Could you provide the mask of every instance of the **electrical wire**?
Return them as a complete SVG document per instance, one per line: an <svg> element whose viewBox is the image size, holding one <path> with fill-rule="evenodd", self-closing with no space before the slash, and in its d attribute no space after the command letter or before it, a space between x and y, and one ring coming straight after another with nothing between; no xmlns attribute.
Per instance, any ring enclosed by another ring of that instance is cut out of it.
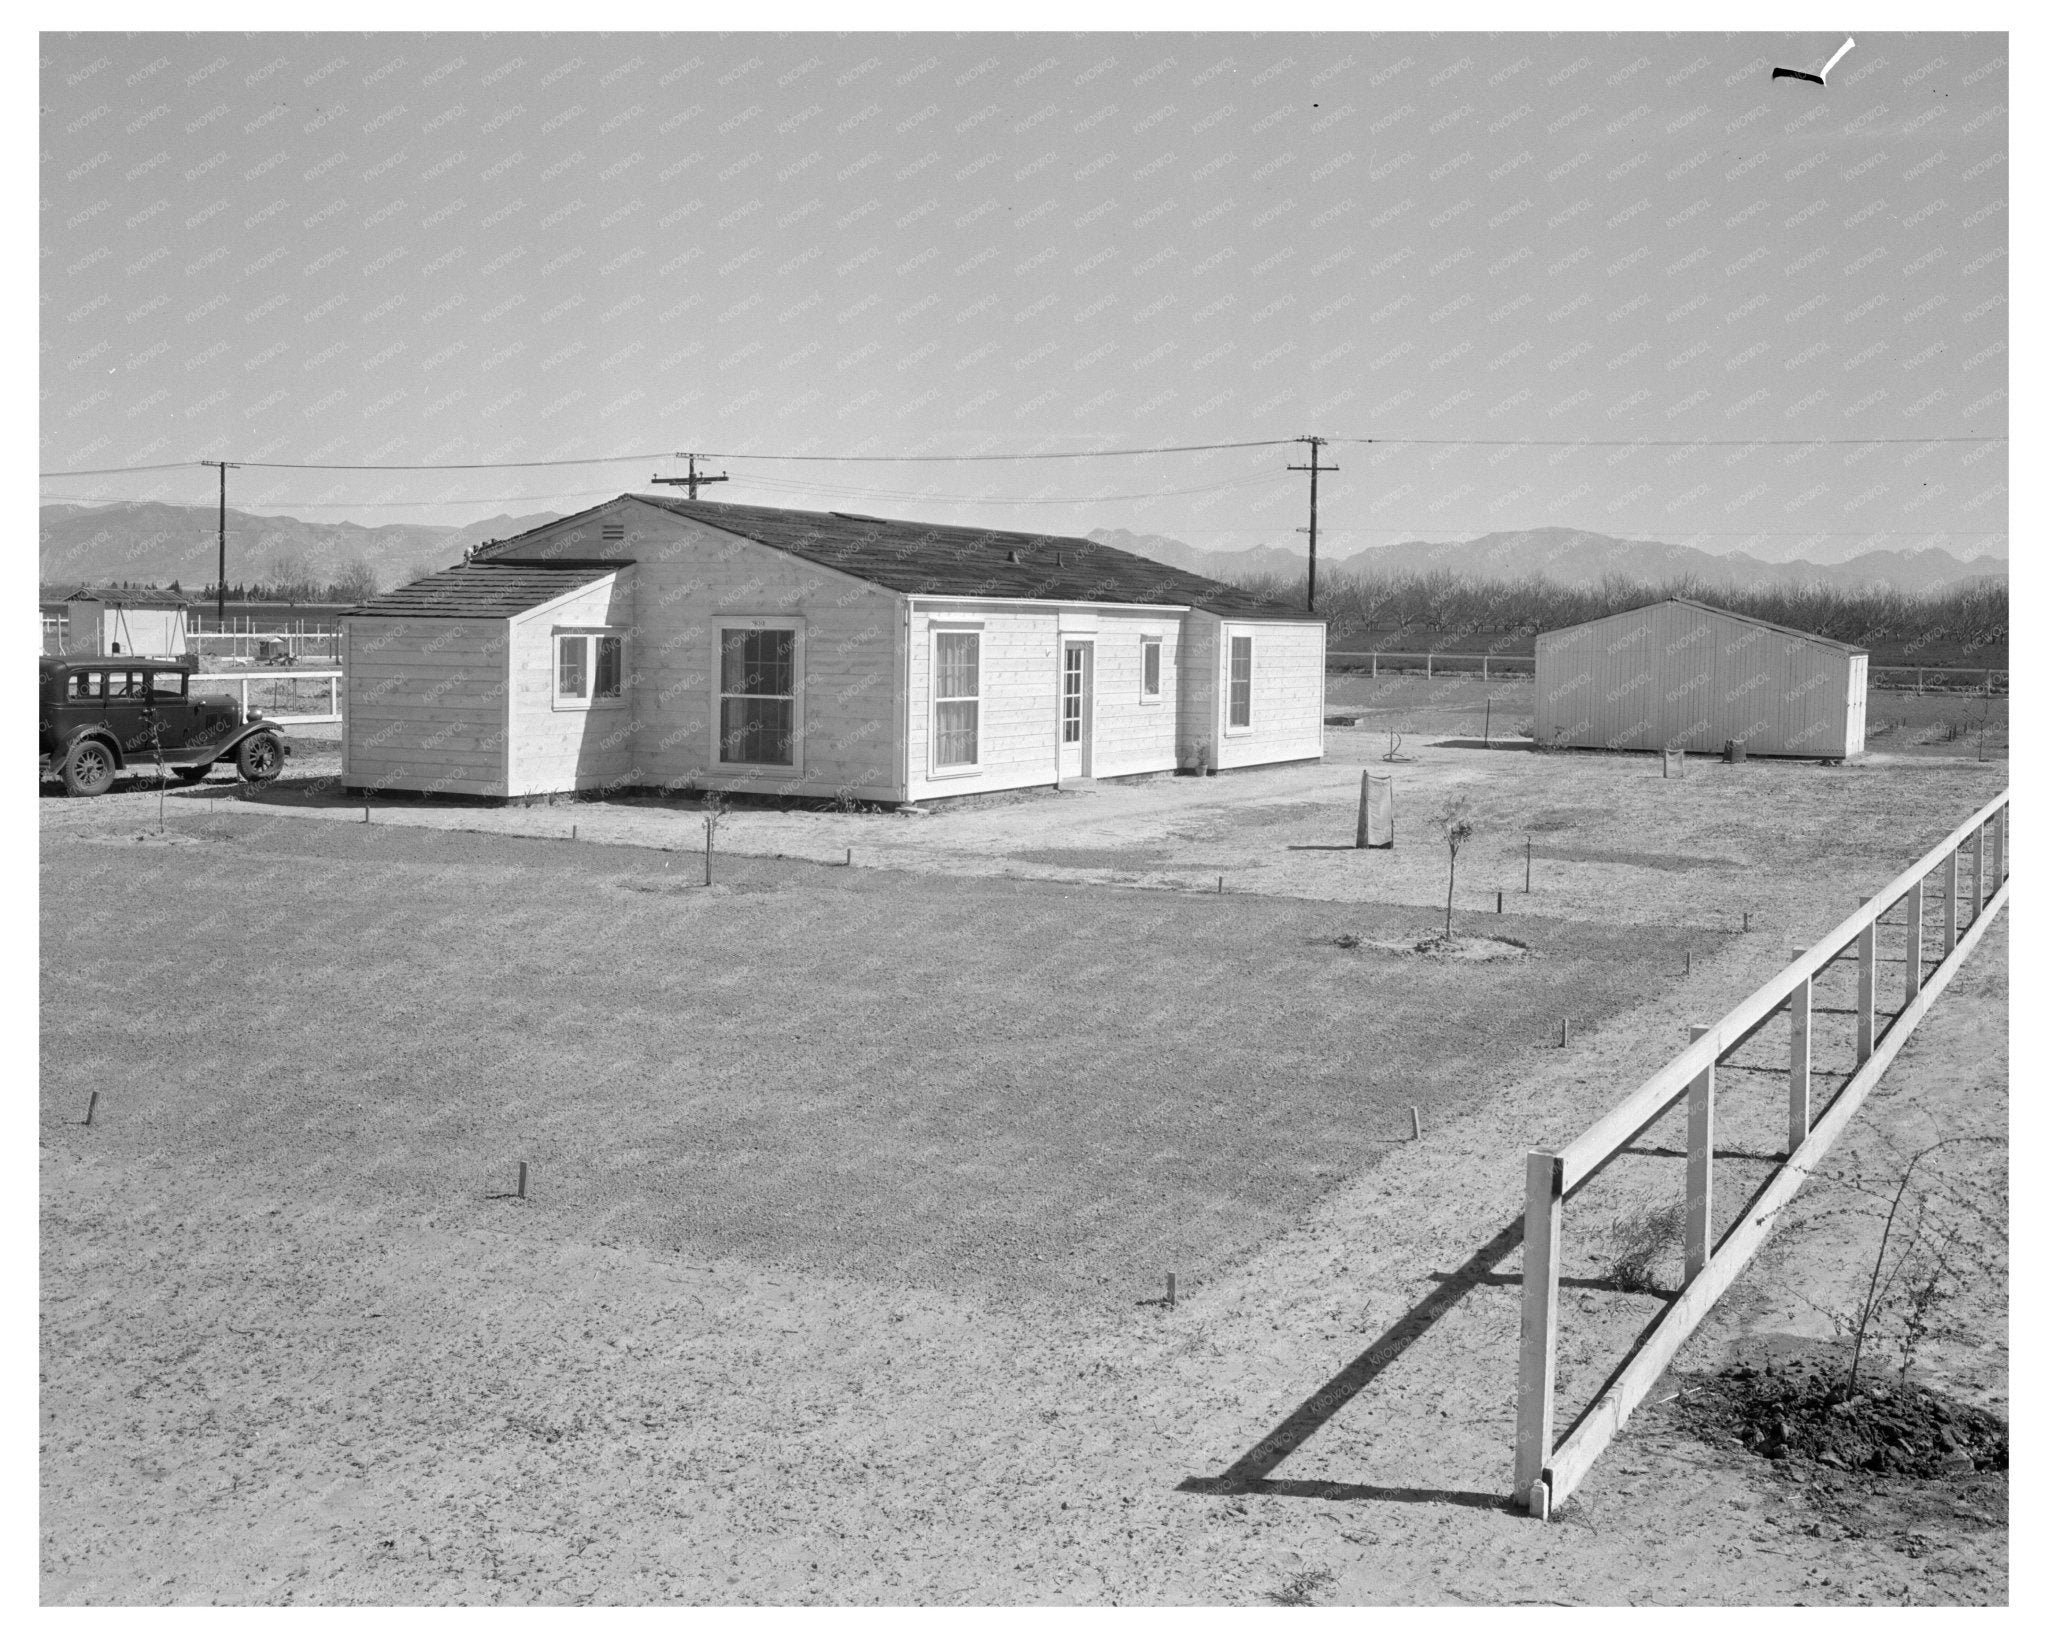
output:
<svg viewBox="0 0 2048 1638"><path fill-rule="evenodd" d="M1950 444L2010 442L2006 435L1975 436L1885 437L1849 438L1666 439L1554 439L1410 438L1345 436L1329 438L1328 443L1381 444L1412 446L1501 447L1781 447Z"/></svg>

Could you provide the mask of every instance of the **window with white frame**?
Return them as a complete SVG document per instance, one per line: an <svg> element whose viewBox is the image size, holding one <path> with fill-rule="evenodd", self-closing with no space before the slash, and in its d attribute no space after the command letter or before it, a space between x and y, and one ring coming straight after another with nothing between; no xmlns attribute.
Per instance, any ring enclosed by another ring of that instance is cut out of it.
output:
<svg viewBox="0 0 2048 1638"><path fill-rule="evenodd" d="M795 767L796 759L799 628L793 625L734 625L720 626L720 721L719 762L726 764Z"/></svg>
<svg viewBox="0 0 2048 1638"><path fill-rule="evenodd" d="M933 633L933 696L932 763L934 770L964 770L979 766L980 631L938 630Z"/></svg>
<svg viewBox="0 0 2048 1638"><path fill-rule="evenodd" d="M1247 635L1232 635L1230 642L1230 653L1227 725L1233 729L1249 729L1252 724L1252 662L1253 638Z"/></svg>
<svg viewBox="0 0 2048 1638"><path fill-rule="evenodd" d="M554 706L558 709L582 709L623 703L623 635L598 631L560 631L555 634Z"/></svg>
<svg viewBox="0 0 2048 1638"><path fill-rule="evenodd" d="M1141 641L1140 696L1142 702L1157 703L1161 697L1162 657L1162 640L1157 637L1143 637Z"/></svg>

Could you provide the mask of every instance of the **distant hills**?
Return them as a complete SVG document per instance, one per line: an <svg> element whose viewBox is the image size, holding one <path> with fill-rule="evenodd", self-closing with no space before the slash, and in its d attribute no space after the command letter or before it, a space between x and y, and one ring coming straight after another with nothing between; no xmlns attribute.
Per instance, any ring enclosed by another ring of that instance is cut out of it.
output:
<svg viewBox="0 0 2048 1638"><path fill-rule="evenodd" d="M46 586L117 580L164 584L176 579L191 593L212 581L216 569L218 512L213 508L142 502L105 505L47 504L40 508L39 580ZM415 569L436 570L458 561L467 546L515 535L561 516L553 511L520 517L501 515L458 527L405 524L370 526L259 516L230 509L226 515L229 583L263 580L277 559L300 558L322 578L331 578L357 559L368 564L387 588Z"/></svg>
<svg viewBox="0 0 2048 1638"><path fill-rule="evenodd" d="M2008 577L2007 559L1989 556L1960 560L1943 550L1869 552L1838 562L1769 562L1740 553L1718 554L1658 541L1619 539L1587 530L1551 527L1498 533L1459 543L1404 542L1320 560L1325 568L1399 575L1436 571L1508 579L1538 576L1564 586L1595 586L1610 575L1655 583L1690 577L1706 585L1783 588L1819 584L1847 591L1887 586L1909 593L1936 591L1973 580ZM141 502L104 505L48 504L40 508L39 578L45 586L116 580L165 584L176 578L189 593L212 581L216 559L216 511L210 507ZM512 536L554 520L559 512L495 516L457 527L307 522L287 517L265 517L230 509L227 515L229 580L236 583L264 579L279 559L296 559L325 579L360 559L389 587L416 569L433 570L455 563L467 546ZM1232 552L1203 551L1169 536L1102 528L1088 537L1193 572L1228 581L1250 574L1300 575L1306 568L1305 550L1266 546Z"/></svg>
<svg viewBox="0 0 2048 1638"><path fill-rule="evenodd" d="M1974 580L2008 577L2008 560L1990 556L1961 560L1936 547L1917 552L1875 551L1827 564L1803 560L1769 562L1740 553L1719 554L1664 542L1620 539L1585 530L1551 527L1494 533L1468 542L1409 542L1365 549L1337 559L1319 554L1319 568L1400 576L1447 571L1457 575L1515 580L1534 577L1571 587L1596 586L1611 576L1656 583L1689 578L1711 585L1784 588L1821 584L1846 591L1887 587L1910 594L1937 591ZM1306 567L1306 551L1264 546L1236 552L1204 551L1164 535L1140 535L1124 530L1096 530L1089 538L1189 571L1231 581L1252 574L1302 575Z"/></svg>

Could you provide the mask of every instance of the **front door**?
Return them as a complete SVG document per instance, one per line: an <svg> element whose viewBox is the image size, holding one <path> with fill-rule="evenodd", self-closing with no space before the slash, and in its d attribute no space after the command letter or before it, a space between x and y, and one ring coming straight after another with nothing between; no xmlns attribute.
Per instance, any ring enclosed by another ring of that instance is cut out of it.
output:
<svg viewBox="0 0 2048 1638"><path fill-rule="evenodd" d="M1062 647L1059 734L1059 774L1061 778L1092 778L1092 640L1063 639Z"/></svg>

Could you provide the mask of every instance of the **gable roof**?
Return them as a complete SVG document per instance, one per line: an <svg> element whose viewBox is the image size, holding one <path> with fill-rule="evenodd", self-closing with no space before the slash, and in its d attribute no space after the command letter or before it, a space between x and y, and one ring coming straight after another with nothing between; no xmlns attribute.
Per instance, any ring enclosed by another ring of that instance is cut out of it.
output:
<svg viewBox="0 0 2048 1638"><path fill-rule="evenodd" d="M1559 629L1563 631L1575 630L1640 613L1647 609L1670 605L1680 606L1848 654L1867 654L1867 650L1855 645L1712 605L1687 597L1671 597Z"/></svg>
<svg viewBox="0 0 2048 1638"><path fill-rule="evenodd" d="M630 564L632 560L584 560L542 566L474 561L439 572L343 611L345 615L438 618L503 618L519 614L598 581Z"/></svg>
<svg viewBox="0 0 2048 1638"><path fill-rule="evenodd" d="M82 586L61 600L67 602L95 602L111 607L155 609L176 609L189 607L189 600L178 593L152 588L97 588Z"/></svg>
<svg viewBox="0 0 2048 1638"><path fill-rule="evenodd" d="M1282 603L1085 538L935 524L834 512L815 512L647 495L622 496L901 593L923 596L976 597L1141 605L1183 605L1234 618L1320 620L1300 606ZM522 536L481 550L478 561L515 558Z"/></svg>

